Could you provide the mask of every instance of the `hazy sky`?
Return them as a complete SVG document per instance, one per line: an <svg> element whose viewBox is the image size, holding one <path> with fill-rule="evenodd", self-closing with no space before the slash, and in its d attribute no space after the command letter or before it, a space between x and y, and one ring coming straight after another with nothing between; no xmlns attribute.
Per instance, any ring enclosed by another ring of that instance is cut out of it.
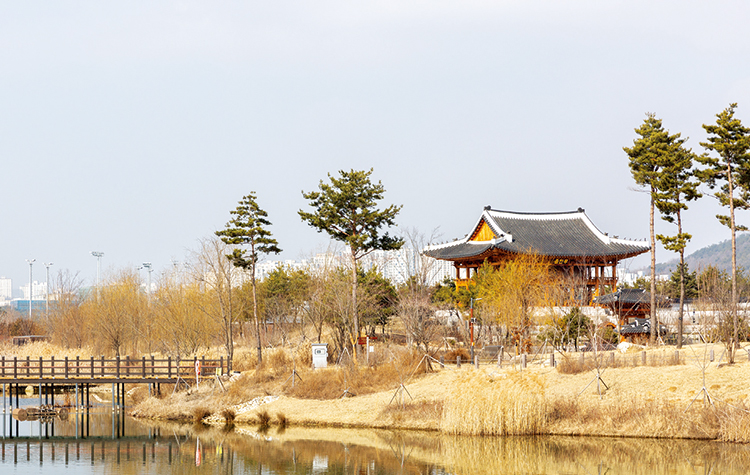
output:
<svg viewBox="0 0 750 475"><path fill-rule="evenodd" d="M672 133L681 131L696 152L705 135L701 127L732 102L739 102L738 116L750 126L750 3L743 1L402 1L127 1L1 1L0 6L0 153L2 157L0 275L14 278L14 289L28 282L28 259L35 257L34 280L44 280L43 262L55 262L52 270L71 269L92 284L97 270L91 250L104 251L103 268L110 270L152 261L158 273L225 224L240 197L255 190L287 259L299 259L323 248L328 240L300 221L296 211L307 205L300 192L313 190L329 171L372 168L387 190L386 203L403 204L398 226L430 233L437 227L445 240L461 237L474 225L484 206L514 211L565 211L583 207L600 229L615 236L645 239L648 235L648 196L635 191L622 146L630 146L647 111L656 113ZM730 237L713 216L721 210L713 199L705 198L685 215L686 229L694 235L689 251ZM662 250L657 257L661 262L673 257ZM659 223L659 231L672 232L671 225Z"/></svg>

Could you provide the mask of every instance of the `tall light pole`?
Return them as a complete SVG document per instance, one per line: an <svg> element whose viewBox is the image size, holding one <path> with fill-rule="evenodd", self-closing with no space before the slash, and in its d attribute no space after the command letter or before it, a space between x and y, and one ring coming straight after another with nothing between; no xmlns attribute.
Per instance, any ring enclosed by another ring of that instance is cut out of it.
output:
<svg viewBox="0 0 750 475"><path fill-rule="evenodd" d="M148 272L148 285L147 289L148 301L150 307L151 301L151 283L152 263L150 262L144 262L141 267L142 268L146 268Z"/></svg>
<svg viewBox="0 0 750 475"><path fill-rule="evenodd" d="M104 254L103 252L95 251L91 251L91 255L97 258L97 268L96 287L97 297L98 299L99 287L100 271L100 267L101 259Z"/></svg>
<svg viewBox="0 0 750 475"><path fill-rule="evenodd" d="M50 267L54 264L51 261L50 263L46 263L44 264L46 268L46 317L49 318L49 271Z"/></svg>
<svg viewBox="0 0 750 475"><path fill-rule="evenodd" d="M32 316L33 286L32 279L33 274L32 269L35 259L26 259L26 263L28 261L30 270L29 271L29 307L28 314L30 320Z"/></svg>

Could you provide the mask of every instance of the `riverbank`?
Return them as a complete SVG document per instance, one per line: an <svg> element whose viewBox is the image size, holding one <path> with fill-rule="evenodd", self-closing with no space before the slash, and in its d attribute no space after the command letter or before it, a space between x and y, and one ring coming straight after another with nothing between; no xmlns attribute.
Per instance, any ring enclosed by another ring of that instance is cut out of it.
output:
<svg viewBox="0 0 750 475"><path fill-rule="evenodd" d="M686 356L683 364L668 366L649 366L610 368L601 372L598 391L596 373L592 370L574 374L564 374L548 366L532 366L520 372L519 367L498 369L495 365L451 367L405 379L404 386L393 384L387 389L353 397L342 397L347 387L338 367L313 372L322 382L330 381L332 398L323 400L289 396L288 381L272 395L265 385L266 394L256 394L239 404L236 399L241 387L254 384L254 370L226 384L226 393L213 382L205 382L202 387L163 398L146 398L133 408L133 416L144 418L185 420L204 419L221 424L227 419L235 424L254 424L263 423L299 426L427 430L459 435L528 435L533 434L710 439L750 443L750 414L746 409L750 392L750 362L731 365L708 364L705 372L706 389L714 404L704 405L703 376L697 355L694 362ZM257 404L246 404L253 399Z"/></svg>

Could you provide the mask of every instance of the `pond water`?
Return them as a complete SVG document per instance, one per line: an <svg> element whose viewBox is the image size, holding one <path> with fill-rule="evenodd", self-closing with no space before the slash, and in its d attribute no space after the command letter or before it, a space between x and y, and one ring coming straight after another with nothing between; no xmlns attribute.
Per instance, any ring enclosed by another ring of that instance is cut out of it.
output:
<svg viewBox="0 0 750 475"><path fill-rule="evenodd" d="M273 428L263 431L253 427L211 427L200 424L153 423L132 419L101 405L88 412L71 412L65 420L56 417L49 420L16 421L10 413L0 414L0 474L76 473L85 474L175 473L260 474L423 474L427 475L466 474L745 474L750 468L750 447L704 441L575 437L452 437L431 433L341 429ZM31 397L25 405L34 404Z"/></svg>

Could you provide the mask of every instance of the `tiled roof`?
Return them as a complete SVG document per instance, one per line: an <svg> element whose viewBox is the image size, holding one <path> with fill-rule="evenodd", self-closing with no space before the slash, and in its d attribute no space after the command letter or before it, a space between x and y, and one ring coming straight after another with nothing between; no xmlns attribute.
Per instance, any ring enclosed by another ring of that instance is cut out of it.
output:
<svg viewBox="0 0 750 475"><path fill-rule="evenodd" d="M616 292L595 298L595 303L612 306L618 303L629 305L642 304L650 305L650 293L642 289L621 289ZM663 306L669 304L669 298L662 295L656 295L657 306Z"/></svg>
<svg viewBox="0 0 750 475"><path fill-rule="evenodd" d="M485 221L497 237L491 241L469 241L472 232L465 239L442 245L425 248L425 254L434 258L450 260L478 256L491 249L496 249L512 253L524 253L531 250L545 256L556 257L631 257L647 251L651 248L646 242L612 238L597 229L582 209L572 212L550 213L524 213L494 210L486 208L474 229L475 230Z"/></svg>

